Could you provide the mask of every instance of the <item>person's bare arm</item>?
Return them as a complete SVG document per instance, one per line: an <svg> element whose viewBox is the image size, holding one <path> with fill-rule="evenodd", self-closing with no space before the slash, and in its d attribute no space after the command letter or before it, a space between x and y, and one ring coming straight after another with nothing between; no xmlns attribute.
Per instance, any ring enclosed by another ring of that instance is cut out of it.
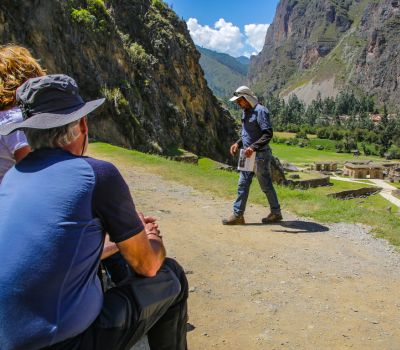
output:
<svg viewBox="0 0 400 350"><path fill-rule="evenodd" d="M157 273L164 261L166 254L161 238L155 234L146 234L145 229L142 232L124 241L117 243L118 248L128 263L138 274L148 277L154 277Z"/></svg>
<svg viewBox="0 0 400 350"><path fill-rule="evenodd" d="M119 250L116 244L110 241L110 238L108 234L107 234L105 238L105 240L103 250L101 257L101 260L105 259L113 255L119 251Z"/></svg>
<svg viewBox="0 0 400 350"><path fill-rule="evenodd" d="M19 149L14 152L14 158L17 164L19 162L27 156L31 151L31 147L29 146L25 146Z"/></svg>
<svg viewBox="0 0 400 350"><path fill-rule="evenodd" d="M127 262L138 273L147 277L154 277L157 273L164 261L166 256L166 252L158 226L155 222L157 218L151 217L145 217L140 212L138 214L145 227L143 231L136 235L124 241L117 243L117 246Z"/></svg>

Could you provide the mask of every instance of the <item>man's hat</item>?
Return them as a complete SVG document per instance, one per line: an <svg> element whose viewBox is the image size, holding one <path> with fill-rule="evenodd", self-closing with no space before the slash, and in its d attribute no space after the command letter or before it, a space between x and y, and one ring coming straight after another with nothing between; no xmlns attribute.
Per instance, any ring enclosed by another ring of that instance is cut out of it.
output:
<svg viewBox="0 0 400 350"><path fill-rule="evenodd" d="M258 104L258 100L256 96L251 89L246 86L241 86L234 92L233 96L234 95L230 100L231 102L235 102L237 100L242 97L246 99L251 105L253 107Z"/></svg>
<svg viewBox="0 0 400 350"><path fill-rule="evenodd" d="M0 135L7 135L15 130L27 128L42 129L50 129L66 125L80 119L97 108L104 102L104 98L88 102L84 102L79 94L77 84L71 77L61 74L49 75L30 79L18 88L16 92L16 100L22 112L23 118L22 122L11 123L0 126Z"/></svg>

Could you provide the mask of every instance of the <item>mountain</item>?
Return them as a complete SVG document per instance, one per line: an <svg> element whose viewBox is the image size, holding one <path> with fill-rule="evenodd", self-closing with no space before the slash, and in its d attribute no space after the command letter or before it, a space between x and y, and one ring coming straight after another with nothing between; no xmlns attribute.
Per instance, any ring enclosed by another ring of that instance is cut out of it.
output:
<svg viewBox="0 0 400 350"><path fill-rule="evenodd" d="M231 96L233 91L234 91L240 86L245 84L246 82L249 64L243 64L243 57L236 58L224 53L219 53L211 50L196 46L197 50L201 53L200 63L205 73L205 77L209 86L213 91L216 96L224 98Z"/></svg>
<svg viewBox="0 0 400 350"><path fill-rule="evenodd" d="M236 60L242 64L247 66L250 65L250 59L248 57L244 56L239 56L241 57L237 57Z"/></svg>
<svg viewBox="0 0 400 350"><path fill-rule="evenodd" d="M91 136L97 139L130 148L159 153L168 153L169 149L178 147L219 160L226 160L230 142L237 137L233 118L223 109L208 87L199 62L200 56L193 43L185 23L162 0L57 0L47 1L15 0L1 0L0 5L0 43L14 42L28 47L50 73L66 73L77 80L84 98L91 99L105 96L107 101L98 116L90 119Z"/></svg>
<svg viewBox="0 0 400 350"><path fill-rule="evenodd" d="M281 0L278 5L275 18L267 33L264 48L260 54L252 58L248 77L251 84L257 92L266 95L270 93L280 93L282 97L294 93L307 102L316 98L319 92L323 97L336 95L339 91L348 88L359 94L373 94L379 104L386 103L390 109L397 109L400 96L400 1L388 0Z"/></svg>

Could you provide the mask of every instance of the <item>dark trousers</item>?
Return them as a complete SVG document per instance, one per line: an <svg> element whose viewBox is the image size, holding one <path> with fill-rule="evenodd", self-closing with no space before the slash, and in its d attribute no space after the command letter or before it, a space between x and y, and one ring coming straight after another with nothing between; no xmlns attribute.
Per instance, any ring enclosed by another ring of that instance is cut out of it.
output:
<svg viewBox="0 0 400 350"><path fill-rule="evenodd" d="M186 334L187 314L188 282L182 268L175 260L167 258L163 266L155 278L146 278L133 274L123 281L116 287L109 289L104 295L104 303L100 314L91 326L81 334L56 345L46 348L46 350L129 350L143 335L147 334L151 350L187 350ZM167 292L165 286L171 286L166 288L177 290L176 294ZM154 296L159 292L159 300L154 301ZM153 295L152 300L148 300L148 295ZM142 306L149 301L149 306Z"/></svg>

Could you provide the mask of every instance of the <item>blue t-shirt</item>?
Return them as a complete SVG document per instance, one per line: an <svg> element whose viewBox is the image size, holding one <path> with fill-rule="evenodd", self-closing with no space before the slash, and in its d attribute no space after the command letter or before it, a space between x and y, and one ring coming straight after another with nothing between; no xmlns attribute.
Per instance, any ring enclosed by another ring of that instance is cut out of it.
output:
<svg viewBox="0 0 400 350"><path fill-rule="evenodd" d="M270 120L269 113L268 109L260 104L258 104L251 110L247 110L243 111L242 118L242 137L243 147L245 148L249 147L254 143L260 139L263 134L263 132L269 129L273 129ZM269 148L268 144L263 148L265 149Z"/></svg>
<svg viewBox="0 0 400 350"><path fill-rule="evenodd" d="M142 231L143 226L138 216L127 185L116 168L110 163L86 157L78 157L59 149L43 149L32 153L8 172L0 185L0 295L0 350L39 349L59 342L81 333L96 319L102 307L103 295L97 272L106 231L114 242L123 241Z"/></svg>

